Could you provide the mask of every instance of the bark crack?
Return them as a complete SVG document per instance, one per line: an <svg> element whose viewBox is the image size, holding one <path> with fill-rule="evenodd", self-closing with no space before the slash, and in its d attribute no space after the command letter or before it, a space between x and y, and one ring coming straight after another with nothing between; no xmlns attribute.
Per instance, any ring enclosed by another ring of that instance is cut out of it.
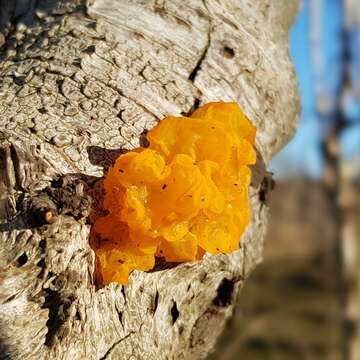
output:
<svg viewBox="0 0 360 360"><path fill-rule="evenodd" d="M114 343L107 351L99 360L104 360L108 358L108 357L116 346L129 337L135 333L136 332L132 331L122 338Z"/></svg>
<svg viewBox="0 0 360 360"><path fill-rule="evenodd" d="M11 144L10 149L10 157L13 164L15 179L16 179L16 183L15 188L18 190L24 191L23 187L21 185L22 181L21 180L21 176L20 174L21 168L19 156L17 150L13 144Z"/></svg>
<svg viewBox="0 0 360 360"><path fill-rule="evenodd" d="M210 27L208 32L208 36L207 43L196 65L190 74L188 79L192 82L194 83L197 75L207 54L209 48L211 43L211 30L212 28L210 23Z"/></svg>

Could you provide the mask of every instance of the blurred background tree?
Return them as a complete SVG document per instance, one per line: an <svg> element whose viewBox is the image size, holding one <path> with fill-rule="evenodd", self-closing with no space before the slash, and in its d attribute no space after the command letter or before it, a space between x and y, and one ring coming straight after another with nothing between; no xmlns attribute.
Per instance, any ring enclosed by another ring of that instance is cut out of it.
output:
<svg viewBox="0 0 360 360"><path fill-rule="evenodd" d="M302 99L302 113L298 133L288 146L272 161L271 168L277 180L277 187L270 206L272 219L265 247L264 263L254 273L252 279L241 295L241 305L220 343L212 359L283 360L356 360L360 359L360 248L360 70L360 8L358 0L303 0L299 14L290 36L291 53L296 67Z"/></svg>

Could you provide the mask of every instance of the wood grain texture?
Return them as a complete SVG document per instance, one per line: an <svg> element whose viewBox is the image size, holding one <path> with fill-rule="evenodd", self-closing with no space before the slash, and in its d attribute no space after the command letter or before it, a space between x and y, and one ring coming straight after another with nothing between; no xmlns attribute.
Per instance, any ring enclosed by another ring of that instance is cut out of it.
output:
<svg viewBox="0 0 360 360"><path fill-rule="evenodd" d="M268 210L259 199L259 186L251 188L252 223L241 240L241 249L230 255L205 256L203 261L163 267L148 273L134 271L126 288L115 283L98 290L93 283L94 254L89 245L90 211L101 203L101 177L122 149L130 149L139 145L140 135L167 115L188 114L201 104L214 100L237 101L258 127L257 146L266 162L293 136L299 109L296 81L288 53L287 34L295 13L293 2L282 0L189 0L185 1L97 0L85 4L81 1L24 0L1 4L0 26L4 42L0 63L0 359L201 359L210 352L231 313L240 288L252 270L261 260ZM50 211L53 222L43 215Z"/></svg>

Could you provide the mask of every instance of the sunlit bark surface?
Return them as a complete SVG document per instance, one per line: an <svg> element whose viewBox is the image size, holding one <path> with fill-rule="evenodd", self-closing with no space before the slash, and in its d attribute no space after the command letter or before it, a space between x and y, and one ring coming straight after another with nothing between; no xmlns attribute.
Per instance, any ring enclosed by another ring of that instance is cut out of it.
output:
<svg viewBox="0 0 360 360"><path fill-rule="evenodd" d="M268 211L259 196L261 178L251 189L252 223L241 240L241 249L230 255L207 256L200 262L163 266L150 273L134 272L127 287L115 284L99 289L93 284L94 254L89 245L90 211L101 203L101 178L121 150L138 146L140 135L167 115L189 114L201 104L214 100L237 101L258 128L257 147L266 162L293 136L299 107L295 77L288 53L287 35L295 13L295 2L284 0L186 0L161 1L97 0L85 5L81 1L21 0L0 2L1 51L0 78L0 359L204 359L211 350L231 313L240 287L261 258Z"/></svg>

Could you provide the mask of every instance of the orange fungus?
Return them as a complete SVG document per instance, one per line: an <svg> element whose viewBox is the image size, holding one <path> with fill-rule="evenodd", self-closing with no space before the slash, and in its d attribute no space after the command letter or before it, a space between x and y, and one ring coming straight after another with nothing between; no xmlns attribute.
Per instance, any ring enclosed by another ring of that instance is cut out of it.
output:
<svg viewBox="0 0 360 360"><path fill-rule="evenodd" d="M236 103L209 103L195 111L189 118L169 116L148 132L147 137L150 144L148 148L139 148L119 156L114 165L110 169L104 181L105 198L103 206L108 211L108 215L96 219L94 226L94 232L99 239L96 251L100 273L105 284L112 282L127 284L129 273L135 269L146 271L154 267L156 257L161 257L170 262L183 262L201 259L205 251L212 254L229 253L238 249L240 237L250 221L250 210L248 198L248 188L252 177L248 165L255 164L256 156L254 148L256 130Z"/></svg>

